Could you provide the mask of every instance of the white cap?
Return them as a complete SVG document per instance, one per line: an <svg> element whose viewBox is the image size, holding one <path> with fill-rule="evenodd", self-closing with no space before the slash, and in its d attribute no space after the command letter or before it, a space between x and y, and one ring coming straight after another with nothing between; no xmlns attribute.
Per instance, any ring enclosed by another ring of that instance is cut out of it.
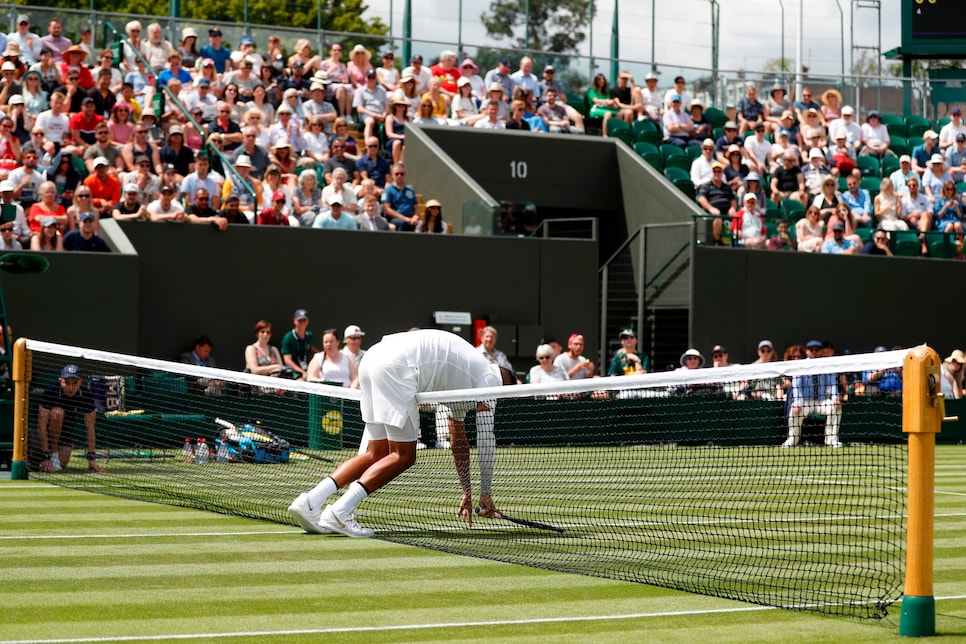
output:
<svg viewBox="0 0 966 644"><path fill-rule="evenodd" d="M762 340L758 345L758 349L762 349L764 347L768 347L774 349L774 346L771 341L767 340Z"/></svg>
<svg viewBox="0 0 966 644"><path fill-rule="evenodd" d="M842 108L841 112L843 116L846 115L853 115L855 114L854 109L850 106L847 105Z"/></svg>
<svg viewBox="0 0 966 644"><path fill-rule="evenodd" d="M357 335L364 336L365 334L358 325L350 325L345 328L343 336L345 338Z"/></svg>
<svg viewBox="0 0 966 644"><path fill-rule="evenodd" d="M817 148L812 148L809 153L809 159L818 158L825 158L821 150Z"/></svg>
<svg viewBox="0 0 966 644"><path fill-rule="evenodd" d="M109 162L106 158L102 156L98 156L93 163L93 167L96 168L102 165L109 166Z"/></svg>
<svg viewBox="0 0 966 644"><path fill-rule="evenodd" d="M757 202L757 196L755 193L751 192L747 192L743 197L743 201L746 202L750 200L756 200Z"/></svg>
<svg viewBox="0 0 966 644"><path fill-rule="evenodd" d="M906 163L910 163L911 165L911 157L908 155L904 155L900 156L899 161L901 163L905 162Z"/></svg>
<svg viewBox="0 0 966 644"><path fill-rule="evenodd" d="M15 190L15 185L12 181L8 180L0 181L0 192L10 192Z"/></svg>

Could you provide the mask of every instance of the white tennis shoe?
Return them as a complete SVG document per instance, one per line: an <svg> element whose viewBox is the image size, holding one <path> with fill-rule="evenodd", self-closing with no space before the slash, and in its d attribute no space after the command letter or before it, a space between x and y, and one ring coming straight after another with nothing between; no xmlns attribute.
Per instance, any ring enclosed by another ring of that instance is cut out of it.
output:
<svg viewBox="0 0 966 644"><path fill-rule="evenodd" d="M317 534L324 534L329 531L323 528L318 524L322 514L322 508L313 508L309 501L307 493L302 493L296 498L288 508L288 512L306 532Z"/></svg>
<svg viewBox="0 0 966 644"><path fill-rule="evenodd" d="M362 526L357 522L352 514L345 517L339 517L333 511L331 505L323 511L319 522L319 526L332 532L336 532L354 538L368 538L374 536L374 530L370 528L366 528Z"/></svg>
<svg viewBox="0 0 966 644"><path fill-rule="evenodd" d="M49 459L51 466L52 472L57 472L64 471L60 461L58 452L53 452L49 454Z"/></svg>
<svg viewBox="0 0 966 644"><path fill-rule="evenodd" d="M786 439L786 441L780 446L783 448L788 448L793 447L797 445L797 441L794 437L790 437Z"/></svg>

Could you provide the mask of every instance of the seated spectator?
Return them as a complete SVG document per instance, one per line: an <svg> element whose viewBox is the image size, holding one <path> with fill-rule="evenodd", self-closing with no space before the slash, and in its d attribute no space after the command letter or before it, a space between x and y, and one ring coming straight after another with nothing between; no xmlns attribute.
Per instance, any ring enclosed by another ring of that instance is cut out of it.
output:
<svg viewBox="0 0 966 644"><path fill-rule="evenodd" d="M330 143L330 155L323 166L323 174L326 184L331 184L333 181L333 174L336 169L340 168L346 172L346 181L353 185L357 184L361 179L355 161L346 154L346 142L340 137L334 137Z"/></svg>
<svg viewBox="0 0 966 644"><path fill-rule="evenodd" d="M392 50L388 50L382 54L381 60L382 66L375 69L379 85L386 91L387 95L392 93L398 88L401 75L399 70L394 64L394 54Z"/></svg>
<svg viewBox="0 0 966 644"><path fill-rule="evenodd" d="M961 109L958 107L953 107L948 113L950 121L941 128L938 139L940 150L944 151L954 146L957 135L961 134L966 136L966 124L963 123Z"/></svg>
<svg viewBox="0 0 966 644"><path fill-rule="evenodd" d="M769 91L768 99L764 104L764 111L763 115L766 126L770 132L775 132L784 127L792 131L788 124L784 118L785 112L791 116L791 125L795 126L794 114L791 110L791 105L787 98L787 91L780 84L776 84ZM793 132L793 135L798 132Z"/></svg>
<svg viewBox="0 0 966 644"><path fill-rule="evenodd" d="M795 165L798 165L801 158L801 152L797 145L792 142L792 136L789 130L785 128L780 128L775 136L776 142L771 145L769 170L773 173L782 166L782 159L787 151L795 155Z"/></svg>
<svg viewBox="0 0 966 644"><path fill-rule="evenodd" d="M531 368L528 375L527 380L530 384L537 384L562 381L568 380L569 378L565 370L561 367L554 364L555 355L552 346L545 344L540 344L536 350L536 358L539 363Z"/></svg>
<svg viewBox="0 0 966 644"><path fill-rule="evenodd" d="M186 210L186 219L192 223L206 223L215 226L221 231L227 230L228 224L227 219L221 216L216 209L211 207L211 195L207 189L203 187L198 187L194 192L191 200L191 204Z"/></svg>
<svg viewBox="0 0 966 644"><path fill-rule="evenodd" d="M51 217L60 231L73 230L74 224L67 211L58 201L56 185L51 181L44 181L38 188L39 201L30 206L27 216L27 220L32 234L38 235L47 224L41 223Z"/></svg>
<svg viewBox="0 0 966 644"><path fill-rule="evenodd" d="M710 139L706 139L702 142L701 151L701 155L695 158L691 165L690 176L692 182L696 188L710 181L712 177L712 163L717 161L714 158L714 142Z"/></svg>
<svg viewBox="0 0 966 644"><path fill-rule="evenodd" d="M891 174L889 176L893 183L895 191L902 196L908 194L907 183L909 179L914 179L918 186L920 182L920 176L912 168L911 157L903 154L900 158L900 167Z"/></svg>
<svg viewBox="0 0 966 644"><path fill-rule="evenodd" d="M331 204L331 197L336 196L340 197L342 207L344 211L352 215L356 213L358 209L357 200L354 189L347 181L347 175L344 170L340 168L336 168L332 174L332 183L322 189L323 204Z"/></svg>
<svg viewBox="0 0 966 644"><path fill-rule="evenodd" d="M501 102L492 100L487 103L483 109L484 117L474 124L474 128L485 129L505 129L505 124L499 118L499 113Z"/></svg>
<svg viewBox="0 0 966 644"><path fill-rule="evenodd" d="M133 183L127 183L124 187L121 201L112 208L112 218L116 220L149 220L150 217L144 204L140 200L140 190L137 184Z"/></svg>
<svg viewBox="0 0 966 644"><path fill-rule="evenodd" d="M856 167L855 154L847 144L847 136L846 132L840 130L836 134L832 144L829 148L828 154L830 163L833 168L833 175L838 176L849 176Z"/></svg>
<svg viewBox="0 0 966 644"><path fill-rule="evenodd" d="M736 194L743 186L748 177L754 174L760 184L761 181L760 175L756 172L752 173L749 167L743 163L743 153L741 148L737 145L732 145L727 149L724 171L726 180Z"/></svg>
<svg viewBox="0 0 966 644"><path fill-rule="evenodd" d="M312 227L318 215L323 209L322 192L317 186L317 177L314 171L304 171L297 178L297 187L292 196L293 214L301 227Z"/></svg>
<svg viewBox="0 0 966 644"><path fill-rule="evenodd" d="M928 171L928 167L933 156L940 152L938 144L939 139L938 134L933 130L927 130L923 135L923 143L913 148L911 156L912 158L912 169L922 176Z"/></svg>
<svg viewBox="0 0 966 644"><path fill-rule="evenodd" d="M804 252L818 252L825 239L825 224L823 221L819 207L814 204L807 208L805 217L795 223L797 246L797 250Z"/></svg>
<svg viewBox="0 0 966 644"><path fill-rule="evenodd" d="M285 204L282 209L282 214L289 219L289 225L292 225L291 218L294 212L292 204L291 192L287 183L283 182L283 176L279 167L273 164L268 167L262 185L262 194L266 197L270 195L274 196L275 192L280 192L285 196L286 200ZM266 206L268 205L260 202L260 206Z"/></svg>
<svg viewBox="0 0 966 644"><path fill-rule="evenodd" d="M286 194L280 190L273 191L271 206L264 209L258 214L256 224L260 226L272 225L277 226L289 226L288 216L283 212L287 202Z"/></svg>
<svg viewBox="0 0 966 644"><path fill-rule="evenodd" d="M237 196L242 210L250 222L254 222L257 209L262 200L262 183L251 175L251 160L245 155L240 155L233 165L241 178L231 176L227 177L222 189L222 200L225 201L231 195Z"/></svg>
<svg viewBox="0 0 966 644"><path fill-rule="evenodd" d="M690 348L681 355L679 362L681 366L677 370L690 370L702 368L705 364L705 360L702 354L696 349Z"/></svg>
<svg viewBox="0 0 966 644"><path fill-rule="evenodd" d="M714 245L721 245L722 215L733 216L737 209L734 193L731 188L723 179L724 173L722 164L715 162L712 166L712 179L700 187L697 194L697 201L707 213L716 216L712 223Z"/></svg>
<svg viewBox="0 0 966 644"><path fill-rule="evenodd" d="M927 197L920 192L918 176L908 178L906 185L906 191L901 200L903 217L910 229L928 230L931 224L932 210L932 205Z"/></svg>
<svg viewBox="0 0 966 644"><path fill-rule="evenodd" d="M405 183L406 170L403 164L394 164L392 168L393 181L385 187L382 196L383 212L390 223L396 226L397 231L414 231L419 218L415 207L417 203L415 189Z"/></svg>
<svg viewBox="0 0 966 644"><path fill-rule="evenodd" d="M955 143L947 148L945 155L946 164L954 181L958 182L963 181L966 170L966 134L958 133L955 138Z"/></svg>
<svg viewBox="0 0 966 644"><path fill-rule="evenodd" d="M833 234L832 239L826 240L822 245L821 252L827 254L856 254L857 249L852 240L845 238L844 234L845 228L844 223L837 222L831 226Z"/></svg>
<svg viewBox="0 0 966 644"><path fill-rule="evenodd" d="M842 113L842 96L836 89L828 89L821 96L821 111L824 123L828 124L835 120L840 118Z"/></svg>
<svg viewBox="0 0 966 644"><path fill-rule="evenodd" d="M493 326L486 326L480 332L480 343L476 349L491 363L515 373L513 368L505 353L495 347L498 339L498 332Z"/></svg>
<svg viewBox="0 0 966 644"><path fill-rule="evenodd" d="M862 148L864 141L861 126L854 122L855 110L850 106L847 105L842 108L842 118L832 121L829 125L829 133L835 138L839 132L845 132L846 136L846 144L852 155L857 155Z"/></svg>
<svg viewBox="0 0 966 644"><path fill-rule="evenodd" d="M757 202L756 212L763 216L767 213L767 209L766 194L760 178L756 173L749 173L745 179L744 183L739 186L739 190L735 192L737 202L743 204L745 194L752 194L756 196Z"/></svg>
<svg viewBox="0 0 966 644"><path fill-rule="evenodd" d="M632 90L632 79L629 71L620 71L617 80L616 85L610 89L609 96L614 100L613 107L617 110L615 115L630 124L637 118L637 109L633 103Z"/></svg>
<svg viewBox="0 0 966 644"><path fill-rule="evenodd" d="M871 255L876 255L892 257L893 255L889 243L889 236L887 231L883 230L877 230L870 241L865 244L861 249L860 254Z"/></svg>
<svg viewBox="0 0 966 644"><path fill-rule="evenodd" d="M810 198L814 199L817 195L821 193L824 185L827 179L832 178L831 171L826 162L824 154L819 148L812 148L808 155L808 163L803 169L803 174L807 191ZM836 183L833 177L833 185Z"/></svg>
<svg viewBox="0 0 966 644"><path fill-rule="evenodd" d="M420 233L449 233L449 228L442 218L442 209L441 202L435 199L431 199L426 203L424 212L416 224L415 228L415 232Z"/></svg>
<svg viewBox="0 0 966 644"><path fill-rule="evenodd" d="M22 242L17 237L15 229L15 224L12 220L4 223L0 224L0 250L6 251L15 250L23 250Z"/></svg>
<svg viewBox="0 0 966 644"><path fill-rule="evenodd" d="M105 252L110 252L110 249L104 240L94 233L95 215L91 212L85 212L79 218L79 224L78 228L67 233L62 240L62 244L63 250L70 251Z"/></svg>
<svg viewBox="0 0 966 644"><path fill-rule="evenodd" d="M409 121L408 112L409 104L405 99L396 97L392 101L389 107L390 111L385 123L386 149L392 157L392 163L402 163L405 138L405 125Z"/></svg>
<svg viewBox="0 0 966 644"><path fill-rule="evenodd" d="M446 125L446 120L435 115L433 101L425 96L420 102L417 109L417 113L412 122L416 124L425 125Z"/></svg>
<svg viewBox="0 0 966 644"><path fill-rule="evenodd" d="M353 101L353 105L364 125L364 140L370 139L376 131L379 125L385 121L389 99L387 92L378 82L376 70L371 67L366 73L365 84L357 88Z"/></svg>
<svg viewBox="0 0 966 644"><path fill-rule="evenodd" d="M395 230L395 226L389 223L380 213L380 205L377 198L372 195L367 195L362 198L363 212L355 216L356 224L359 230L368 231L384 231Z"/></svg>
<svg viewBox="0 0 966 644"><path fill-rule="evenodd" d="M305 159L311 159L314 163L308 166L311 170L317 167L322 167L329 157L329 150L328 137L324 130L325 124L320 117L312 116L307 122L307 131L301 135L304 147L303 152L303 156L300 162L305 162Z"/></svg>
<svg viewBox="0 0 966 644"><path fill-rule="evenodd" d="M808 192L805 185L805 180L801 169L797 164L798 155L791 151L787 151L782 158L782 166L773 173L771 181L771 198L776 204L780 204L783 199L790 199L799 201L807 207L808 203Z"/></svg>
<svg viewBox="0 0 966 644"><path fill-rule="evenodd" d="M801 99L793 103L792 108L796 115L797 120L801 123L804 123L806 119L805 116L809 111L814 110L816 114L820 115L821 106L820 103L814 100L812 92L809 87L803 87L801 91Z"/></svg>
<svg viewBox="0 0 966 644"><path fill-rule="evenodd" d="M229 224L247 224L251 223L248 219L245 213L241 210L239 197L236 195L229 195L224 201L224 206L220 213L222 217L226 219Z"/></svg>
<svg viewBox="0 0 966 644"><path fill-rule="evenodd" d="M185 144L184 130L180 124L172 124L169 129L168 140L167 144L159 150L159 156L162 163L173 165L176 171L179 182L194 171L195 163L195 152Z"/></svg>
<svg viewBox="0 0 966 644"><path fill-rule="evenodd" d="M770 250L788 250L793 251L797 249L797 244L790 234L790 225L788 220L782 219L776 224L776 234L768 240L767 248Z"/></svg>
<svg viewBox="0 0 966 644"><path fill-rule="evenodd" d="M704 114L705 106L701 101L694 99L688 107L691 119L695 126L692 136L694 138L707 139L713 135L713 128L711 123Z"/></svg>
<svg viewBox="0 0 966 644"><path fill-rule="evenodd" d="M506 129L530 131L530 124L523 118L526 111L526 107L523 101L515 100L510 104L510 116L507 120L506 125Z"/></svg>
<svg viewBox="0 0 966 644"><path fill-rule="evenodd" d="M886 157L895 157L896 155L889 147L891 139L886 126L882 124L879 115L877 111L873 110L868 113L866 123L861 126L862 134L862 147L860 148L859 155L864 156L873 156L881 160Z"/></svg>
<svg viewBox="0 0 966 644"><path fill-rule="evenodd" d="M260 320L255 327L256 341L245 348L245 372L259 375L280 376L285 369L281 355L278 348L269 344L272 333L272 327L270 323L264 320Z"/></svg>
<svg viewBox="0 0 966 644"><path fill-rule="evenodd" d="M702 139L695 138L694 133L696 128L690 116L682 111L681 107L682 103L680 95L674 93L671 97L671 107L665 111L663 118L663 125L664 141L682 147L686 147L690 145L700 145Z"/></svg>
<svg viewBox="0 0 966 644"><path fill-rule="evenodd" d="M736 214L735 218L731 220L731 229L733 238L740 245L750 248L764 248L767 242L767 237L764 219L757 211L757 196L753 193L746 193L743 198L744 206Z"/></svg>
<svg viewBox="0 0 966 644"><path fill-rule="evenodd" d="M803 160L807 161L812 148L818 150L827 161L828 157L828 141L821 126L814 127L806 123L802 130L802 152ZM810 110L805 117L810 121L818 121L818 113Z"/></svg>
<svg viewBox="0 0 966 644"><path fill-rule="evenodd" d="M908 225L903 219L901 200L894 190L892 180L888 178L883 178L880 185L880 193L874 198L874 214L878 229L889 231L903 231L908 230Z"/></svg>
<svg viewBox="0 0 966 644"><path fill-rule="evenodd" d="M433 109L432 112L433 117L445 121L449 114L449 98L441 89L441 83L440 78L436 77L429 80L428 90L422 94L420 104L428 100Z"/></svg>
<svg viewBox="0 0 966 644"><path fill-rule="evenodd" d="M742 149L743 141L739 135L737 125L732 121L727 121L722 128L723 135L719 137L715 143L715 152L717 159L728 166L728 157L733 146L738 147L739 151Z"/></svg>
<svg viewBox="0 0 966 644"><path fill-rule="evenodd" d="M936 199L933 208L932 229L945 232L963 232L963 207L955 185L951 180L947 180L942 187L940 196Z"/></svg>
<svg viewBox="0 0 966 644"><path fill-rule="evenodd" d="M942 392L947 399L961 399L963 396L964 372L964 363L966 363L966 355L962 350L956 349L948 357L944 359L942 366Z"/></svg>
<svg viewBox="0 0 966 644"><path fill-rule="evenodd" d="M757 125L761 124L763 132L767 129L764 122L764 105L757 99L757 85L754 83L749 83L746 88L746 94L738 103L736 107L736 115L738 120L739 130L738 134L743 135L747 130L755 129Z"/></svg>
<svg viewBox="0 0 966 644"><path fill-rule="evenodd" d="M468 77L463 76L456 82L457 90L457 95L453 97L451 104L451 111L450 118L457 121L462 125L471 126L483 117L480 113L475 99L472 93L472 87L471 82Z"/></svg>
<svg viewBox="0 0 966 644"><path fill-rule="evenodd" d="M268 168L275 167L280 171L280 177L283 183L287 185L294 185L296 178L296 173L297 159L291 142L285 138L280 138L273 145L269 155L270 164ZM266 171L266 181L267 179L267 169Z"/></svg>
<svg viewBox="0 0 966 644"><path fill-rule="evenodd" d="M842 201L847 204L853 217L855 218L856 226L870 228L874 226L872 203L869 191L859 187L860 181L859 177L854 174L850 174L847 178L847 191L842 194Z"/></svg>
<svg viewBox="0 0 966 644"><path fill-rule="evenodd" d="M571 125L571 117L566 105L559 102L557 90L549 86L543 93L544 103L538 108L536 113L541 119L549 132L584 134L582 117L578 116L581 120Z"/></svg>
<svg viewBox="0 0 966 644"><path fill-rule="evenodd" d="M765 137L766 126L762 123L758 123L754 127L755 134L744 139L745 157L745 163L753 170L764 176L769 170L770 160L772 145Z"/></svg>
<svg viewBox="0 0 966 644"><path fill-rule="evenodd" d="M30 250L35 251L63 251L62 238L61 234L59 230L56 218L51 216L44 216L39 223L39 232L31 237L30 244Z"/></svg>
<svg viewBox="0 0 966 644"><path fill-rule="evenodd" d="M158 198L147 205L147 210L148 216L152 222L167 221L182 222L186 220L185 212L183 206L175 198L177 192L172 184L162 184Z"/></svg>
<svg viewBox="0 0 966 644"><path fill-rule="evenodd" d="M835 212L841 202L841 196L837 189L837 180L830 176L823 181L820 193L815 196L811 205L818 208L822 221L827 221Z"/></svg>
<svg viewBox="0 0 966 644"><path fill-rule="evenodd" d="M352 230L359 230L356 221L352 213L348 212L344 206L342 197L338 194L330 194L325 197L328 209L317 217L313 225L313 228Z"/></svg>
<svg viewBox="0 0 966 644"><path fill-rule="evenodd" d="M586 96L587 102L590 107L589 117L594 118L598 118L602 119L602 129L606 136L606 124L608 119L617 115L619 111L618 104L618 100L611 96L606 76L601 73L597 73L594 77L592 85L588 90ZM680 99L679 101L679 112L680 110Z"/></svg>
<svg viewBox="0 0 966 644"><path fill-rule="evenodd" d="M645 75L644 81L646 85L642 88L636 88L642 109L636 112L638 120L643 120L660 121L664 110L664 104L663 97L657 88L659 78L656 73L650 72Z"/></svg>
<svg viewBox="0 0 966 644"><path fill-rule="evenodd" d="M826 241L833 240L833 225L841 223L844 227L844 236L847 240L851 241L857 252L861 248L862 244L861 239L856 232L857 222L847 203L841 202L835 212L829 219L827 223Z"/></svg>
<svg viewBox="0 0 966 644"><path fill-rule="evenodd" d="M314 355L308 365L306 380L313 382L337 383L343 386L358 389L359 385L358 373L355 361L340 350L340 341L336 329L329 329L323 332L322 341L322 350Z"/></svg>
<svg viewBox="0 0 966 644"><path fill-rule="evenodd" d="M205 335L201 335L195 342L191 351L180 354L179 359L181 363L203 367L217 368L214 358L211 354L213 347L213 341ZM201 378L193 379L189 379L189 392L197 394L204 394L212 396L219 396L223 394L224 382L216 379Z"/></svg>
<svg viewBox="0 0 966 644"><path fill-rule="evenodd" d="M934 203L940 197L944 185L948 182L952 182L952 176L945 170L945 159L941 154L937 153L930 158L928 170L922 175L922 188L927 197Z"/></svg>

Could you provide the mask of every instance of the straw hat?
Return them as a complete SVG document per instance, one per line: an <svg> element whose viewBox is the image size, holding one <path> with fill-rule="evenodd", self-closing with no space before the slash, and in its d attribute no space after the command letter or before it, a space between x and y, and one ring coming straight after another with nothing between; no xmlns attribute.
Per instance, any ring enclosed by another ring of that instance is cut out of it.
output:
<svg viewBox="0 0 966 644"><path fill-rule="evenodd" d="M966 363L966 355L962 350L956 349L943 361L947 363L956 362L961 364Z"/></svg>
<svg viewBox="0 0 966 644"><path fill-rule="evenodd" d="M821 101L824 105L829 103L828 97L832 96L836 97L840 105L842 101L842 96L837 90L833 89L829 89L824 92L821 97Z"/></svg>
<svg viewBox="0 0 966 644"><path fill-rule="evenodd" d="M357 54L364 53L366 61L369 61L371 57L371 53L361 44L356 44L353 48L350 53L350 58L354 59Z"/></svg>

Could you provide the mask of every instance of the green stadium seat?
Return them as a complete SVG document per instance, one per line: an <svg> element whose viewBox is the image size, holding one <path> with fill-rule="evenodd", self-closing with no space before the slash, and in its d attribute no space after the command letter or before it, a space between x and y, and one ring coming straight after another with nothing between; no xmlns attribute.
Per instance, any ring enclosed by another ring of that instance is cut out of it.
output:
<svg viewBox="0 0 966 644"><path fill-rule="evenodd" d="M634 142L634 138L632 130L628 129L620 129L616 131L609 135L611 138L623 141L623 142L629 146L633 146ZM609 119L608 124L611 120L615 119Z"/></svg>
<svg viewBox="0 0 966 644"><path fill-rule="evenodd" d="M669 167L664 170L665 177L672 182L685 179L690 180L690 176L689 172L681 168L675 167Z"/></svg>
<svg viewBox="0 0 966 644"><path fill-rule="evenodd" d="M891 240L893 252L896 256L917 257L921 255L921 246L918 237L919 233L916 231L895 231L891 233Z"/></svg>
<svg viewBox="0 0 966 644"><path fill-rule="evenodd" d="M847 182L847 177L840 176L837 181L838 183L838 188L839 192L844 192L848 189Z"/></svg>
<svg viewBox="0 0 966 644"><path fill-rule="evenodd" d="M956 184L957 191L960 195L966 193L966 181L964 181Z"/></svg>
<svg viewBox="0 0 966 644"><path fill-rule="evenodd" d="M770 222L775 223L783 218L783 213L781 209L777 207L773 208L768 208L765 213L765 217L766 223Z"/></svg>
<svg viewBox="0 0 966 644"><path fill-rule="evenodd" d="M878 195L881 189L881 178L877 176L875 177L863 177L860 182L860 189L865 189L870 193L870 197L873 199Z"/></svg>
<svg viewBox="0 0 966 644"><path fill-rule="evenodd" d="M937 121L934 129L938 132L946 125L951 122L951 117L943 117Z"/></svg>
<svg viewBox="0 0 966 644"><path fill-rule="evenodd" d="M712 132L712 136L713 140L717 141L719 139L723 136L723 128L717 127L718 128L713 128Z"/></svg>
<svg viewBox="0 0 966 644"><path fill-rule="evenodd" d="M902 137L906 136L907 127L905 123L899 122L901 123L893 123L886 126L890 137L895 137L897 136Z"/></svg>
<svg viewBox="0 0 966 644"><path fill-rule="evenodd" d="M896 124L905 125L905 120L903 116L897 114L882 112L879 113L880 118L880 122L884 125L888 126Z"/></svg>
<svg viewBox="0 0 966 644"><path fill-rule="evenodd" d="M664 162L665 168L674 167L683 169L689 172L692 162L687 156L682 154L683 155L673 155L665 157Z"/></svg>
<svg viewBox="0 0 966 644"><path fill-rule="evenodd" d="M789 221L792 225L804 216L806 211L805 207L800 201L791 199L783 199L780 204L781 211L784 218Z"/></svg>
<svg viewBox="0 0 966 644"><path fill-rule="evenodd" d="M642 156L645 154L660 154L659 148L655 145L651 143L640 141L633 144L635 152Z"/></svg>
<svg viewBox="0 0 966 644"><path fill-rule="evenodd" d="M712 125L713 128L721 128L729 120L727 114L723 111L714 107L709 107L704 111L704 115Z"/></svg>
<svg viewBox="0 0 966 644"><path fill-rule="evenodd" d="M882 161L882 175L884 178L890 176L894 172L900 168L900 163L898 157L885 157ZM907 152L903 154L908 154Z"/></svg>
<svg viewBox="0 0 966 644"><path fill-rule="evenodd" d="M911 136L907 138L907 143L909 147L910 152L916 148L924 144L924 139L920 136Z"/></svg>
<svg viewBox="0 0 966 644"><path fill-rule="evenodd" d="M929 252L929 257L951 259L955 258L958 252L955 242L955 238L954 234L937 231L928 231L926 234L926 242Z"/></svg>
<svg viewBox="0 0 966 644"><path fill-rule="evenodd" d="M702 152L701 146L691 145L686 148L685 152L689 159L693 162L697 158L701 156Z"/></svg>
<svg viewBox="0 0 966 644"><path fill-rule="evenodd" d="M166 372L154 372L142 377L142 391L149 396L182 396L187 394L187 382L185 378L176 376Z"/></svg>
<svg viewBox="0 0 966 644"><path fill-rule="evenodd" d="M881 177L881 167L878 158L870 156L858 156L856 160L857 167L861 172L863 177Z"/></svg>
<svg viewBox="0 0 966 644"><path fill-rule="evenodd" d="M898 156L911 154L911 150L908 143L907 139L902 136L890 136L890 149ZM890 158L886 157L883 161L883 166ZM884 166L883 168L883 174L885 172Z"/></svg>
<svg viewBox="0 0 966 644"><path fill-rule="evenodd" d="M855 231L861 240L863 244L867 243L871 240L872 236L875 231L874 229L865 227L858 227Z"/></svg>
<svg viewBox="0 0 966 644"><path fill-rule="evenodd" d="M660 150L665 159L676 156L681 156L687 158L686 154L682 148L676 145L668 143L665 143L660 146Z"/></svg>
<svg viewBox="0 0 966 644"><path fill-rule="evenodd" d="M566 92L566 100L567 104L577 110L582 116L587 117L586 97L572 92Z"/></svg>
<svg viewBox="0 0 966 644"><path fill-rule="evenodd" d="M652 132L661 135L662 133L662 129L660 125L654 121L646 120L645 121L635 120L632 127L636 139L638 137L644 132Z"/></svg>
<svg viewBox="0 0 966 644"><path fill-rule="evenodd" d="M663 139L663 134L655 131L645 131L637 134L635 140L639 142L646 142L658 146L662 145Z"/></svg>
<svg viewBox="0 0 966 644"><path fill-rule="evenodd" d="M694 200L696 196L696 190L694 185L689 178L687 179L678 179L673 181L673 184L684 194L690 199Z"/></svg>
<svg viewBox="0 0 966 644"><path fill-rule="evenodd" d="M925 117L914 115L906 117L906 137L921 136L926 131L932 128L932 123Z"/></svg>
<svg viewBox="0 0 966 644"><path fill-rule="evenodd" d="M617 118L609 118L606 123L606 133L609 138L617 138L624 141L629 145L633 145L634 140L633 130L627 122Z"/></svg>
<svg viewBox="0 0 966 644"><path fill-rule="evenodd" d="M645 161L658 171L661 172L664 170L664 161L663 156L659 153L646 153L641 155L640 155Z"/></svg>

